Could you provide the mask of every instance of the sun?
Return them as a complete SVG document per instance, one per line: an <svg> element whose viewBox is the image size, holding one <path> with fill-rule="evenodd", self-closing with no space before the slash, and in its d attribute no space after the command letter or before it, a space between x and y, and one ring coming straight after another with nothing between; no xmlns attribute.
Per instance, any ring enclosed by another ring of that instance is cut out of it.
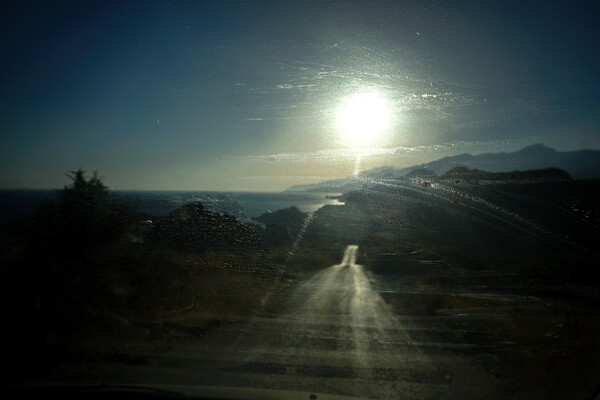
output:
<svg viewBox="0 0 600 400"><path fill-rule="evenodd" d="M376 144L380 140L382 136L389 128L391 116L390 106L384 96L376 92L361 92L349 96L343 100L336 113L336 124L343 144L353 147L368 147Z"/></svg>

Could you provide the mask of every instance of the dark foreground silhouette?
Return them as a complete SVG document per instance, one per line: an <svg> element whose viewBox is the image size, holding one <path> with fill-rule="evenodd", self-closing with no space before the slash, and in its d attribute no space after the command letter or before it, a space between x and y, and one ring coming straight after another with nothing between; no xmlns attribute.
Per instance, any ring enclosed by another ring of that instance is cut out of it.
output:
<svg viewBox="0 0 600 400"><path fill-rule="evenodd" d="M73 174L73 183L62 190L59 203L43 207L35 218L3 225L4 304L9 305L3 329L8 340L12 383L45 381L216 384L308 390L376 397L506 398L589 397L597 385L600 331L598 289L599 190L597 181L549 180L491 182L478 179L445 179L425 185L419 180L367 180L360 190L344 194L344 206L327 206L310 215L292 208L257 219L262 226L243 224L231 216L210 212L200 204L189 204L162 218L137 213L132 205L110 203L103 182L80 171Z"/></svg>

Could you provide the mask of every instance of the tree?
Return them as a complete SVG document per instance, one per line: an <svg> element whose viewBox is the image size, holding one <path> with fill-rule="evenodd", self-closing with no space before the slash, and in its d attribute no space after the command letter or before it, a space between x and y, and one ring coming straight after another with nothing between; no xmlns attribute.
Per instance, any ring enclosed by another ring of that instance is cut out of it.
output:
<svg viewBox="0 0 600 400"><path fill-rule="evenodd" d="M113 239L124 230L129 221L131 212L122 206L110 203L108 188L102 181L97 172L93 173L91 177L87 179L85 171L79 169L66 174L73 181L57 193L60 201L57 207L60 230L62 235L70 244L84 247Z"/></svg>
<svg viewBox="0 0 600 400"><path fill-rule="evenodd" d="M66 185L62 191L59 191L58 196L61 201L63 207L82 207L87 208L94 206L105 205L108 200L108 188L103 184L96 170L90 179L86 181L85 172L81 168L76 171L72 171L66 175L74 181L70 185Z"/></svg>

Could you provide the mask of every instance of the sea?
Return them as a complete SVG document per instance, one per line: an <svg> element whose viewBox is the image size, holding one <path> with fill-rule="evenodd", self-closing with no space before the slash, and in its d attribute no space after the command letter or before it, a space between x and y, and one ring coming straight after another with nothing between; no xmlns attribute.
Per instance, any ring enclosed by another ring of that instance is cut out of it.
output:
<svg viewBox="0 0 600 400"><path fill-rule="evenodd" d="M185 204L200 201L208 210L232 215L243 221L247 222L263 214L294 206L305 212L313 212L325 205L342 205L339 199L341 193L283 192L222 192L200 191L110 191L111 200L129 205L138 212L155 216L165 216ZM53 190L32 190L20 189L15 190L1 189L0 194L0 222L7 222L34 216L39 207L44 204L58 201L57 191Z"/></svg>

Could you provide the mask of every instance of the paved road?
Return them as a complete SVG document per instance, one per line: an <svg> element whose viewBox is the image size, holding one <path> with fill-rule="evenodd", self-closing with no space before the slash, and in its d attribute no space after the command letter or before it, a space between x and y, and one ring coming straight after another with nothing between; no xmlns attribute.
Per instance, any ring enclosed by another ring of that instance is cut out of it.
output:
<svg viewBox="0 0 600 400"><path fill-rule="evenodd" d="M245 323L238 323L219 328L200 340L182 346L168 353L153 365L141 369L139 379L165 383L258 387L351 395L365 397L396 398L486 398L496 385L492 378L473 366L469 361L434 346L422 346L411 337L371 284L361 265L355 264L358 246L348 246L341 263L324 269L302 284L288 297L284 313L272 318L253 319Z"/></svg>

